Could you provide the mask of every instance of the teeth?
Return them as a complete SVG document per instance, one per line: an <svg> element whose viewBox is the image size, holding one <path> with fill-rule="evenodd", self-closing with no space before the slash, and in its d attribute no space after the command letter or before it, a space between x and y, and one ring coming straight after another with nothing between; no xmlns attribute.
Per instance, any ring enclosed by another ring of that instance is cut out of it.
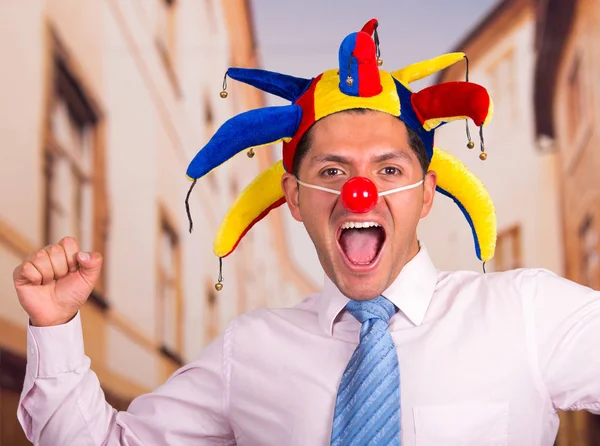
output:
<svg viewBox="0 0 600 446"><path fill-rule="evenodd" d="M343 224L341 228L344 229L364 228L375 227L379 227L381 226L377 223L373 222L347 222Z"/></svg>

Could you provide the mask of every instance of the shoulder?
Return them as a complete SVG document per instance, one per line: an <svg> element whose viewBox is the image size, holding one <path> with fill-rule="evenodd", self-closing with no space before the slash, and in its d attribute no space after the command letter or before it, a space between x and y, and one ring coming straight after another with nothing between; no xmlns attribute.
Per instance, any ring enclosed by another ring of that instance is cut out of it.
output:
<svg viewBox="0 0 600 446"><path fill-rule="evenodd" d="M541 268L521 268L500 272L491 272L487 273L470 271L439 271L436 288L436 292L449 292L456 295L472 295L479 300L489 298L500 299L521 298L525 295L529 295L536 292L542 288L551 288L559 286L580 286L561 277L549 270Z"/></svg>
<svg viewBox="0 0 600 446"><path fill-rule="evenodd" d="M488 273L482 273L470 271L439 271L436 292L452 292L458 294L466 294L470 291L476 294L478 298L492 297L497 298L508 298L512 297L534 299L568 298L585 295L598 298L599 292L563 277L550 270L542 268L522 268L502 272Z"/></svg>
<svg viewBox="0 0 600 446"><path fill-rule="evenodd" d="M301 351L305 348L307 340L323 337L324 333L320 328L317 310L318 295L309 295L295 306L284 308L261 308L246 313L232 320L224 334L224 355L228 362L234 362L239 367L251 366L255 367L258 361L263 366L276 362L281 355L286 355L293 351Z"/></svg>
<svg viewBox="0 0 600 446"><path fill-rule="evenodd" d="M315 293L304 297L298 304L289 307L275 308L260 308L246 313L239 316L232 321L230 325L231 330L235 332L235 337L250 335L253 336L270 335L283 329L295 326L305 330L317 325L318 321L317 304L320 297L320 293Z"/></svg>
<svg viewBox="0 0 600 446"><path fill-rule="evenodd" d="M535 280L547 281L550 280L566 280L549 270L541 268L520 268L499 272L490 272L486 273L471 271L439 271L438 276L438 284L475 284L487 286L511 286L520 287L524 281Z"/></svg>

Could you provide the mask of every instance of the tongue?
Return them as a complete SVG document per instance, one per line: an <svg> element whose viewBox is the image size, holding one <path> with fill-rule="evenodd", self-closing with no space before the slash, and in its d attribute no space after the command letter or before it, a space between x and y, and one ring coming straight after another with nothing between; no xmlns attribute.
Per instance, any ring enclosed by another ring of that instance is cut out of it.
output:
<svg viewBox="0 0 600 446"><path fill-rule="evenodd" d="M366 228L364 229L347 229L342 231L340 242L341 247L351 262L358 264L367 264L373 261L377 254L380 246L382 233L380 228Z"/></svg>

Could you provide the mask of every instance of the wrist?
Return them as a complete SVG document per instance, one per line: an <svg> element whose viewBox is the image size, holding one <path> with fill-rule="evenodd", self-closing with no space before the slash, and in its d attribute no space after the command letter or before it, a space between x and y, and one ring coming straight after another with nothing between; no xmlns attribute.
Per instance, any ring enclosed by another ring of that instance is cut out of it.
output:
<svg viewBox="0 0 600 446"><path fill-rule="evenodd" d="M29 321L29 325L35 327L42 328L56 326L64 325L70 322L74 319L78 312L77 310L75 313L69 316L59 318L50 320L43 318L35 318L30 316Z"/></svg>

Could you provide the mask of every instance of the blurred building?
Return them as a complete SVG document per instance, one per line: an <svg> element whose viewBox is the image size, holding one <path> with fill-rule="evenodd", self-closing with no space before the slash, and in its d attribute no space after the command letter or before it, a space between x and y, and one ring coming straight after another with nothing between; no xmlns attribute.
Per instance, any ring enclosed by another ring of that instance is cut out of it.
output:
<svg viewBox="0 0 600 446"><path fill-rule="evenodd" d="M535 68L535 85L536 133L542 144L559 155L560 204L565 256L564 260L566 277L600 291L600 184L598 180L600 169L600 135L597 124L600 117L600 87L597 81L600 70L600 2L596 0L539 1L536 41L538 56ZM585 412L561 413L561 428L557 445L600 445L600 417Z"/></svg>
<svg viewBox="0 0 600 446"><path fill-rule="evenodd" d="M3 61L0 73L0 131L5 162L0 163L0 269L5 272L0 277L0 444L26 444L16 420L16 409L25 369L27 318L16 299L10 271L32 252L67 235L77 236L84 250L98 250L106 256L100 283L82 312L86 350L111 404L123 410L131 399L158 386L184 362L192 358L238 314L262 306L290 305L315 288L300 274L285 250L285 233L279 210L251 230L234 254L224 260L224 289L218 294L213 287L218 274L218 260L212 252L212 240L221 218L244 186L273 161L270 150L257 149L254 159L242 153L198 183L190 199L195 231L189 235L184 200L190 184L184 175L188 163L221 123L237 112L264 105L261 93L230 81L228 99L219 98L224 71L230 65L254 67L258 65L250 6L246 0L29 0L0 3L0 51Z"/></svg>
<svg viewBox="0 0 600 446"><path fill-rule="evenodd" d="M483 162L465 148L465 136L454 122L438 131L437 145L454 153L484 182L496 204L499 230L496 256L490 266L493 271L522 267L545 267L578 282L600 290L600 185L597 180L600 169L600 136L595 125L600 114L600 89L595 81L600 70L600 2L592 0L504 0L455 48L468 54L470 63L470 79L488 87L495 104L494 119L484 132L488 160ZM450 269L479 267L473 259L470 230L451 201L443 199L437 202L431 217L424 221L422 235L438 266ZM561 424L556 445L561 446L594 446L600 444L600 418L582 411L560 413ZM464 80L464 67L458 64L442 72L441 80ZM477 144L476 132L470 128Z"/></svg>
<svg viewBox="0 0 600 446"><path fill-rule="evenodd" d="M491 123L482 130L488 159L484 162L479 159L479 130L470 122L470 131L475 147L472 151L466 147L467 140L464 121L451 122L436 131L436 145L452 153L464 162L469 169L483 181L495 203L498 220L498 240L495 258L486 267L487 271L497 271L521 267L542 267L563 274L562 234L560 227L560 210L557 199L559 178L557 166L558 156L555 152L544 150L538 143L534 124L535 112L533 105L533 76L536 57L534 43L536 32L536 8L531 0L502 0L453 50L465 52L469 59L469 79L488 88L494 102L494 113ZM483 265L476 259L471 231L462 213L451 200L438 195L432 213L421 224L421 236L438 267L442 269L472 269L481 271ZM439 81L465 80L465 63L458 63L441 73Z"/></svg>

